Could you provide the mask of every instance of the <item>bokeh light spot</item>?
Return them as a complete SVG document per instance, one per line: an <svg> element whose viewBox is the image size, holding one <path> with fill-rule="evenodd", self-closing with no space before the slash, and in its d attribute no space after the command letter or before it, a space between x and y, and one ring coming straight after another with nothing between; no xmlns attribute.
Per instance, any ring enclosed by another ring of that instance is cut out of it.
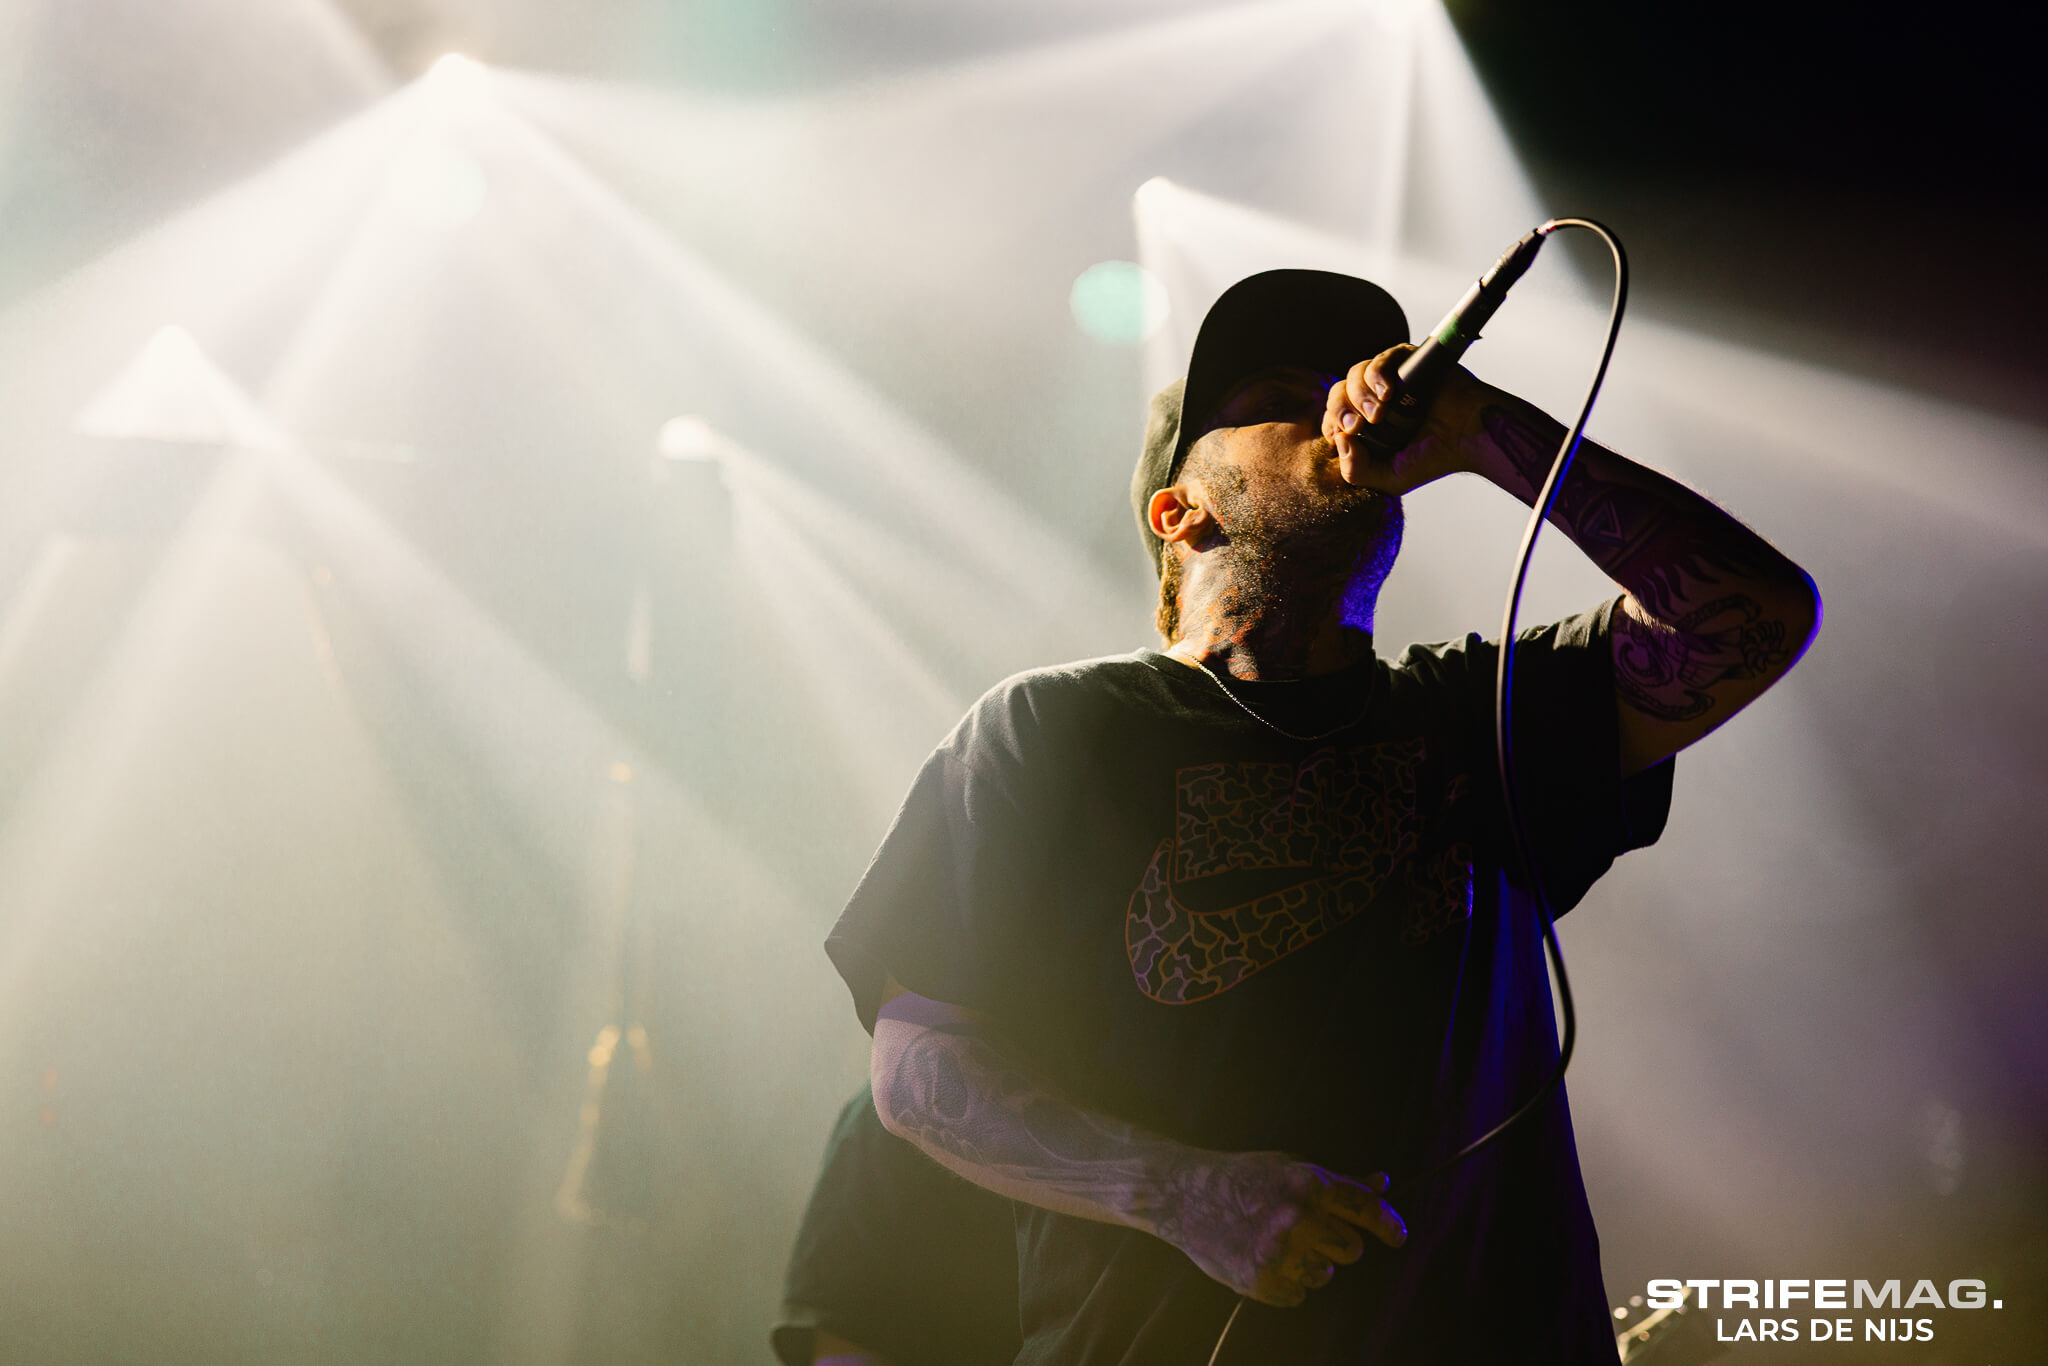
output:
<svg viewBox="0 0 2048 1366"><path fill-rule="evenodd" d="M1070 308L1081 331L1096 339L1114 345L1135 345L1151 337L1167 319L1169 308L1166 288L1151 272L1134 262L1112 260L1098 263L1079 274L1070 292Z"/></svg>

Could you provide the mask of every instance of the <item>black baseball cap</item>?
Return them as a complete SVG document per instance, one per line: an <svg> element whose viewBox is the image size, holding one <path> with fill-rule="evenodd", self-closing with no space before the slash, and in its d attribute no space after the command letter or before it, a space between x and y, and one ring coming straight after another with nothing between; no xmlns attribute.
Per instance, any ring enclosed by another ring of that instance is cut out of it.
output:
<svg viewBox="0 0 2048 1366"><path fill-rule="evenodd" d="M1252 275L1229 287L1211 306L1198 331L1186 373L1152 397L1144 443L1131 484L1132 505L1148 556L1157 572L1162 543L1151 532L1146 512L1153 494L1175 481L1189 448L1236 385L1259 372L1279 366L1297 366L1321 373L1344 374L1355 364L1411 339L1403 310L1385 289L1357 277L1309 269L1279 269Z"/></svg>

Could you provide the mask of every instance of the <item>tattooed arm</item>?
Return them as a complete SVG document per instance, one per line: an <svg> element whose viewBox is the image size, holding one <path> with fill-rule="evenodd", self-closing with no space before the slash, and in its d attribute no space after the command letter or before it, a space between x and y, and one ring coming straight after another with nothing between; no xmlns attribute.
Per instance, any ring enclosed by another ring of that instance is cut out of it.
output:
<svg viewBox="0 0 2048 1366"><path fill-rule="evenodd" d="M1800 568L1726 512L1674 481L1588 441L1583 443L1552 511L1551 521L1628 592L1612 624L1624 772L1635 772L1662 760L1720 725L1789 670L1809 643L1819 621L1820 602L1812 581ZM1481 411L1480 473L1526 502L1532 502L1565 433L1562 425L1520 400L1495 389Z"/></svg>
<svg viewBox="0 0 2048 1366"><path fill-rule="evenodd" d="M1812 581L1799 567L1733 517L1691 489L1592 442L1584 441L1549 519L1628 593L1613 621L1612 637L1623 772L1630 775L1653 765L1715 729L1789 671L1819 626L1820 599ZM1390 464L1372 462L1352 452L1348 432L1374 418L1392 373L1409 348L1401 347L1357 367L1332 388L1325 428L1337 447L1346 480L1403 491L1455 470L1479 473L1525 502L1532 504L1566 431L1563 425L1522 400L1458 370L1435 402L1421 437Z"/></svg>
<svg viewBox="0 0 2048 1366"><path fill-rule="evenodd" d="M1396 1247L1407 1235L1397 1215L1369 1187L1279 1153L1226 1154L1181 1144L1070 1102L1006 1058L986 1037L974 1013L903 991L893 983L875 1025L872 1073L875 1104L885 1127L971 1181L1004 1196L1077 1217L1139 1229L1179 1247L1201 1270L1238 1293L1281 1307L1296 1304L1363 1253L1361 1229Z"/></svg>

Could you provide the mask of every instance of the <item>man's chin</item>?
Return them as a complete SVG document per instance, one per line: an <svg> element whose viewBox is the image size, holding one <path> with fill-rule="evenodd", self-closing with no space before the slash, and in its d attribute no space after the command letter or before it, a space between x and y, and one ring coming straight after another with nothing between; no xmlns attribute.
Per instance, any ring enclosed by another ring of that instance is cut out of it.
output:
<svg viewBox="0 0 2048 1366"><path fill-rule="evenodd" d="M1318 482L1305 492L1265 499L1244 496L1242 489L1230 491L1218 500L1219 520L1240 548L1258 557L1324 565L1341 574L1363 559L1389 558L1399 546L1405 513L1399 495L1337 481L1334 487Z"/></svg>
<svg viewBox="0 0 2048 1366"><path fill-rule="evenodd" d="M1404 513L1399 496L1374 489L1346 484L1317 500L1304 510L1299 529L1302 535L1321 541L1355 544L1362 539L1376 539L1390 523L1403 519Z"/></svg>
<svg viewBox="0 0 2048 1366"><path fill-rule="evenodd" d="M1327 563L1334 573L1349 575L1372 566L1375 579L1384 577L1400 547L1405 527L1405 511L1399 495L1347 485L1348 494L1327 504L1325 512L1302 527L1295 553Z"/></svg>

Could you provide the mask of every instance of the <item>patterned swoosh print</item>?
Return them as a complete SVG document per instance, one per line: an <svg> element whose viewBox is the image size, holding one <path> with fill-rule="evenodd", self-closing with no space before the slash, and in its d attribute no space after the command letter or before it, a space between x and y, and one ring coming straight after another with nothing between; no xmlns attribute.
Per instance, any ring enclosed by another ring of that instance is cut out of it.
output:
<svg viewBox="0 0 2048 1366"><path fill-rule="evenodd" d="M1164 1004L1190 1004L1218 995L1350 921L1372 903L1391 868L1391 860L1376 860L1365 868L1315 878L1222 910L1196 913L1179 904L1173 893L1170 871L1176 841L1170 836L1159 844L1128 906L1125 925L1127 954L1138 985L1145 995Z"/></svg>

